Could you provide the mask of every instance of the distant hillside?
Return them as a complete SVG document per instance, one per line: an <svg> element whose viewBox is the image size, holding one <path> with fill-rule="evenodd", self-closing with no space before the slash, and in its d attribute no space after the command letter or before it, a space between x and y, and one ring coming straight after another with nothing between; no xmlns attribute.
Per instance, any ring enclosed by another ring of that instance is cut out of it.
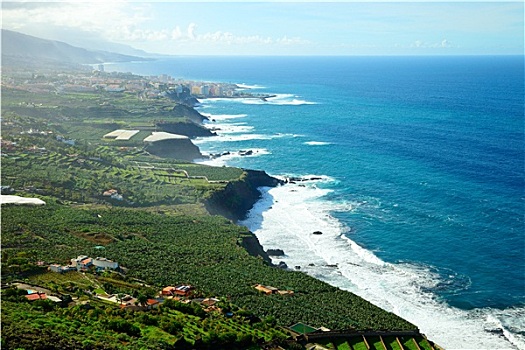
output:
<svg viewBox="0 0 525 350"><path fill-rule="evenodd" d="M63 42L47 40L31 36L8 30L2 29L1 33L2 37L1 49L2 53L2 60L10 60L18 58L23 59L50 61L69 63L84 64L107 62L111 62L141 60L145 60L145 58L136 56L125 55L104 51L94 51L72 46Z"/></svg>

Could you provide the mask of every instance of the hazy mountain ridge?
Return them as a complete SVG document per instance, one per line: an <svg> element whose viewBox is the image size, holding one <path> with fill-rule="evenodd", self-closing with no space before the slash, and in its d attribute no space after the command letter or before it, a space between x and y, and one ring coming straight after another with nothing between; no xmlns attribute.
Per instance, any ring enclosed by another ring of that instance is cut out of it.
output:
<svg viewBox="0 0 525 350"><path fill-rule="evenodd" d="M125 55L111 52L90 50L73 46L63 42L43 39L8 30L2 29L2 61L6 58L20 58L61 62L83 64L92 64L106 62L110 62L142 60L147 60L147 58L137 56Z"/></svg>

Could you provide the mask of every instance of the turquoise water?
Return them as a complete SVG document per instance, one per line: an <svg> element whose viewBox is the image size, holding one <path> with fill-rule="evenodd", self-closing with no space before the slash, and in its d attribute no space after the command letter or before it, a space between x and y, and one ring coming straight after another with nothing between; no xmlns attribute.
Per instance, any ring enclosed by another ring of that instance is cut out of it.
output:
<svg viewBox="0 0 525 350"><path fill-rule="evenodd" d="M215 153L229 151L233 154L214 163L265 170L275 176L319 176L323 179L269 191L245 223L258 236L265 248L284 247L288 266L330 263L339 264L335 272L312 267L303 271L358 294L410 320L443 345L455 348L466 342L479 341L477 348L510 347L524 348L525 291L524 188L524 57L182 57L163 61L116 65L112 69L143 74L166 74L187 79L241 83L251 86L253 92L268 92L278 96L265 102L258 100L203 100L199 110L215 120L208 127L219 128L221 136L195 141L204 152ZM322 227L328 234L314 241L307 234ZM254 150L251 157L236 156L235 151ZM449 329L461 334L454 338Z"/></svg>

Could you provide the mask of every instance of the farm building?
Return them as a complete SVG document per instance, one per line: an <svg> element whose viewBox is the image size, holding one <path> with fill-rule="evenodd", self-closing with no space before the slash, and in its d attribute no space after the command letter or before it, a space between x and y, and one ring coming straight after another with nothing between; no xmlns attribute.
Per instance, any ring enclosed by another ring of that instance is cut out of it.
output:
<svg viewBox="0 0 525 350"><path fill-rule="evenodd" d="M128 130L118 129L104 135L103 138L109 139L120 140L125 140L123 141L129 140L138 133L141 131L139 130Z"/></svg>
<svg viewBox="0 0 525 350"><path fill-rule="evenodd" d="M98 257L92 260L94 266L100 269L110 269L114 270L118 268L119 266L118 262L115 262L106 258L100 257Z"/></svg>
<svg viewBox="0 0 525 350"><path fill-rule="evenodd" d="M257 284L254 288L268 295L273 294L278 292L278 289L274 287L270 286L266 286L259 284Z"/></svg>
<svg viewBox="0 0 525 350"><path fill-rule="evenodd" d="M70 271L75 270L75 267L70 265L64 266L57 264L51 264L48 269L53 272L62 273Z"/></svg>
<svg viewBox="0 0 525 350"><path fill-rule="evenodd" d="M5 204L27 205L45 205L46 203L42 200L38 198L34 198L22 197L14 195L0 195L0 204L4 205Z"/></svg>

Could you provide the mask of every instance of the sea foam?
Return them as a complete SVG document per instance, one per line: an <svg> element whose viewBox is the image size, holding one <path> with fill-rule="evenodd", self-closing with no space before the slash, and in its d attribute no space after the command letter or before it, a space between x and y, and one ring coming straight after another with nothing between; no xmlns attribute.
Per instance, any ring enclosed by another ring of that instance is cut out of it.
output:
<svg viewBox="0 0 525 350"><path fill-rule="evenodd" d="M301 270L315 277L333 285L352 292L386 310L394 313L417 325L429 338L444 347L458 349L463 348L492 349L512 348L525 349L525 343L520 335L508 330L514 325L505 325L505 319L524 312L522 308L507 310L477 309L469 311L454 308L439 300L429 290L439 282L439 276L432 267L406 263L395 264L384 262L373 253L351 240L351 229L343 225L329 213L334 211L347 210L354 210L364 203L344 203L344 205L334 205L323 198L330 193L329 189L320 188L318 184L331 180L323 179L319 181L304 182L272 188L263 188L262 198L251 210L246 220L239 222L254 232L265 249L272 248L282 248L286 255L277 261L283 261L289 266L301 266ZM314 235L313 231L321 231L322 235Z"/></svg>
<svg viewBox="0 0 525 350"><path fill-rule="evenodd" d="M316 146L328 145L330 144L329 142L315 141L308 141L303 143L307 144L305 145Z"/></svg>
<svg viewBox="0 0 525 350"><path fill-rule="evenodd" d="M242 103L247 104L259 104L282 105L293 105L297 106L304 105L313 105L318 103L316 102L308 101L300 99L296 96L291 94L277 94L273 97L271 97L264 99L242 99Z"/></svg>
<svg viewBox="0 0 525 350"><path fill-rule="evenodd" d="M236 151L232 151L225 155L214 158L203 158L194 160L195 163L213 166L224 166L228 165L228 162L236 158L247 157L257 157L265 155L271 154L267 149L261 148L257 148L255 149L251 149L251 154L246 154L246 152ZM205 154L203 155L207 156L210 154Z"/></svg>
<svg viewBox="0 0 525 350"><path fill-rule="evenodd" d="M248 133L254 130L254 126L249 126L243 123L215 123L213 124L206 124L205 126L212 131L218 134L247 133Z"/></svg>
<svg viewBox="0 0 525 350"><path fill-rule="evenodd" d="M209 118L209 119L221 121L225 120L242 118L247 117L247 114L214 114L203 112L199 112L203 115Z"/></svg>
<svg viewBox="0 0 525 350"><path fill-rule="evenodd" d="M266 88L264 86L256 85L250 85L242 83L238 83L234 85L237 85L239 89L262 89Z"/></svg>

